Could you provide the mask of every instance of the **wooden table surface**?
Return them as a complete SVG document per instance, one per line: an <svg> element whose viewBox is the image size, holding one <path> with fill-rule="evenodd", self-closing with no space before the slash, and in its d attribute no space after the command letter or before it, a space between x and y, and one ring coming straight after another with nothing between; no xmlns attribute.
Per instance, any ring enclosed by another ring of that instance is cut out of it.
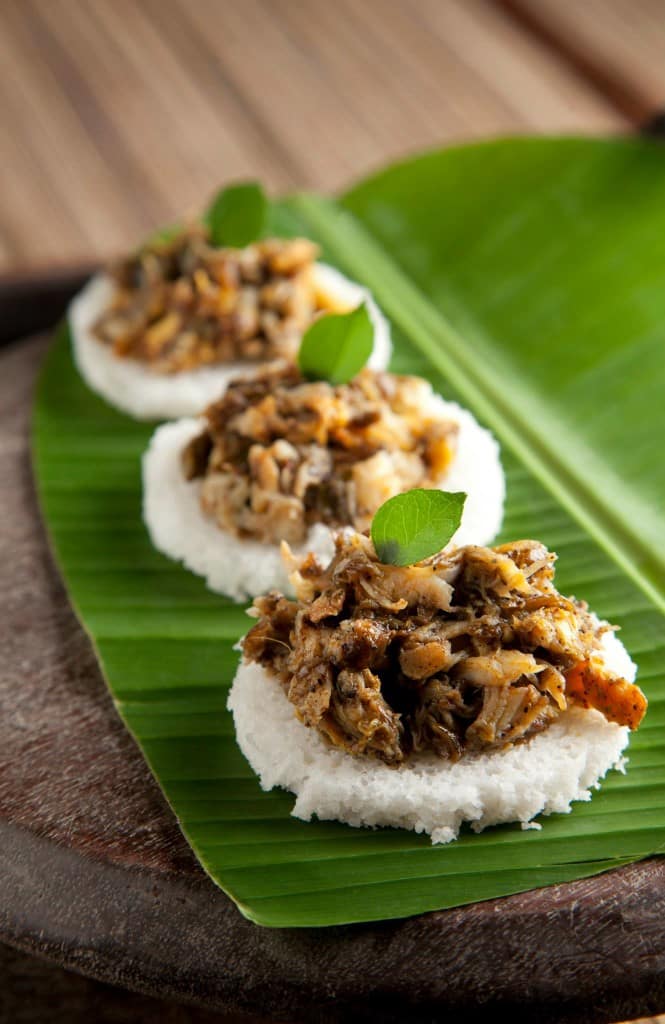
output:
<svg viewBox="0 0 665 1024"><path fill-rule="evenodd" d="M665 0L386 0L0 0L0 275L104 259L132 244L148 229L202 203L224 180L257 176L273 191L301 188L336 190L394 159L423 148L502 133L568 133L601 134L632 131L665 110ZM56 994L59 982L7 951L0 959L5 998L41 988ZM108 1020L182 1019L138 1004L129 1010L110 1008ZM73 1021L84 992L80 986L57 1019ZM86 981L86 1014L94 997L109 1008L112 1001ZM0 1001L0 1021L13 1019L10 1003Z"/></svg>
<svg viewBox="0 0 665 1024"><path fill-rule="evenodd" d="M665 0L385 0L1 0L0 11L0 271L101 258L132 244L150 227L198 205L226 179L259 176L273 190L300 188L335 190L391 160L425 147L501 133L606 133L627 130L656 113L665 103Z"/></svg>

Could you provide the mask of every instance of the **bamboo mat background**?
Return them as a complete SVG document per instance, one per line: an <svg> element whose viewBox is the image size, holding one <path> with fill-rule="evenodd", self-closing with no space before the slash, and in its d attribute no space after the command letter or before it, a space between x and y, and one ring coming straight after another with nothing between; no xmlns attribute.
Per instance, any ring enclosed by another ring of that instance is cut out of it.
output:
<svg viewBox="0 0 665 1024"><path fill-rule="evenodd" d="M301 187L334 191L387 162L431 146L505 133L565 133L606 134L633 130L665 109L665 0L382 0L0 0L0 272L32 270L104 258L132 245L148 229L198 205L226 179L257 176L274 192ZM41 988L50 993L52 1020L85 1020L94 1006L96 1020L209 1020L208 1014L128 1002L122 1009L98 983L74 979L67 986L55 970L5 950L0 958L6 1001L0 1004L0 1018L39 1022L42 1003L29 1000Z"/></svg>
<svg viewBox="0 0 665 1024"><path fill-rule="evenodd" d="M334 190L399 156L446 142L512 132L609 133L628 129L665 105L665 0L448 0L0 0L0 271L49 266L107 256L133 243L151 226L198 205L226 179L259 176L273 191L299 187Z"/></svg>

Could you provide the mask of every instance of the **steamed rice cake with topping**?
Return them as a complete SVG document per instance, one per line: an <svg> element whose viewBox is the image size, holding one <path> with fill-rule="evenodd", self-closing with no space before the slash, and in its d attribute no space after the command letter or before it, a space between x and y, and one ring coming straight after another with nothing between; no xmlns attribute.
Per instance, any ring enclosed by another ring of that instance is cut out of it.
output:
<svg viewBox="0 0 665 1024"><path fill-rule="evenodd" d="M636 669L611 626L599 620L582 601L560 595L554 584L554 554L538 541L524 540L493 548L471 545L452 548L412 566L383 565L368 537L348 531L337 535L334 556L326 566L313 556L293 561L294 600L276 592L257 598L250 613L258 620L242 642L243 656L229 698L239 745L266 790L278 785L297 794L293 814L302 818L337 819L353 825L391 825L428 833L434 843L453 840L466 820L476 830L514 820L531 827L536 815L569 811L572 800L590 800L590 792L610 768L622 768L629 730L637 728L646 710L646 699L634 682Z"/></svg>
<svg viewBox="0 0 665 1024"><path fill-rule="evenodd" d="M185 419L157 428L144 459L144 517L155 547L205 577L211 588L237 598L290 587L278 546L285 539L299 553L312 552L329 559L333 551L333 531L340 528L366 529L378 507L392 496L416 487L466 491L468 496L456 542L493 540L501 525L505 483L496 441L467 411L437 395L425 379L364 369L346 385L306 380L294 364L232 382L224 395L207 409L202 420Z"/></svg>
<svg viewBox="0 0 665 1024"><path fill-rule="evenodd" d="M196 222L167 239L155 238L127 257L114 262L107 272L96 275L70 305L69 317L75 360L88 385L115 406L139 419L155 419L198 414L206 404L218 398L230 380L242 373L260 372L265 364L293 359L306 329L323 313L347 311L365 301L374 330L374 348L368 364L380 370L386 367L391 355L390 327L367 291L318 259L319 247L306 238L260 240L241 249L211 245L205 225Z"/></svg>

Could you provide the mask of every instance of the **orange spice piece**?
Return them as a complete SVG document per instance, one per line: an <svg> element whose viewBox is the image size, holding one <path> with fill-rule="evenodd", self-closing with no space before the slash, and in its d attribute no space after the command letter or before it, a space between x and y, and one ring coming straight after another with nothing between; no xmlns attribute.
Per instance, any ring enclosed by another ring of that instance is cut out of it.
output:
<svg viewBox="0 0 665 1024"><path fill-rule="evenodd" d="M566 696L586 708L594 708L602 712L607 719L622 725L627 725L632 731L638 727L646 711L647 699L638 686L620 677L609 674L598 660L592 659L577 663L566 674Z"/></svg>

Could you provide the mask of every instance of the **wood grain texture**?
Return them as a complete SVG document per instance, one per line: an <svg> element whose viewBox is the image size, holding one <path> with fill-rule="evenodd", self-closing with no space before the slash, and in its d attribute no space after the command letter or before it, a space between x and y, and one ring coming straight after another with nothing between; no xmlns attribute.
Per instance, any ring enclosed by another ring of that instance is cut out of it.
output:
<svg viewBox="0 0 665 1024"><path fill-rule="evenodd" d="M27 433L33 379L47 339L7 347L0 357L0 499L4 514L0 530L0 642L4 656L0 661L0 940L89 976L150 995L162 995L211 1009L321 1024L426 1021L448 1017L474 1022L499 1014L515 1022L602 1024L659 1010L665 1005L665 860L634 864L595 878L400 921L312 930L267 930L249 923L199 868L135 745L114 712L88 639L71 612L47 549L30 477Z"/></svg>
<svg viewBox="0 0 665 1024"><path fill-rule="evenodd" d="M510 132L613 132L625 123L612 104L550 48L488 0L342 0L196 0L4 0L0 7L0 188L0 268L91 260L129 247L152 226L200 204L223 180L256 175L275 191L298 187L334 190L392 159L449 141Z"/></svg>
<svg viewBox="0 0 665 1024"><path fill-rule="evenodd" d="M261 1024L260 1020L246 1016L219 1014L215 1012L160 1000L134 993L63 970L41 959L26 955L11 947L0 945L0 1021L4 1024L81 1024L195 1024Z"/></svg>
<svg viewBox="0 0 665 1024"><path fill-rule="evenodd" d="M569 62L571 70L575 70L615 105L616 109L635 123L646 122L665 108L665 5L662 0L585 0L584 4L576 0L501 0L501 6L515 15L516 21Z"/></svg>

